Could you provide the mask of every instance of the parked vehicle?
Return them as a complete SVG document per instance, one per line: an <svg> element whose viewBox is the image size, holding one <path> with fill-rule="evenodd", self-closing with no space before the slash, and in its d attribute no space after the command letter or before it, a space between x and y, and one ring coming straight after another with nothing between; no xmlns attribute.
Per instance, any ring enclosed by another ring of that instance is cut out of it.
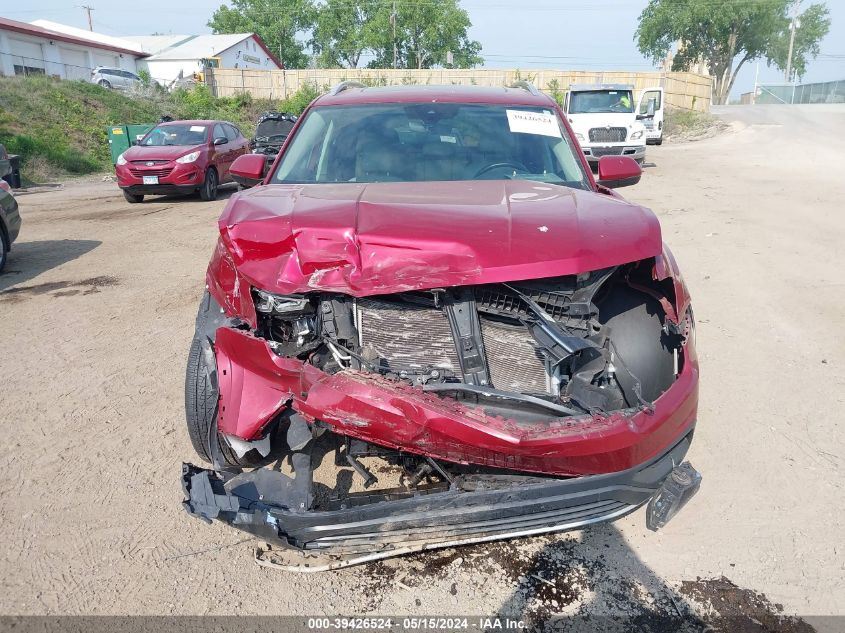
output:
<svg viewBox="0 0 845 633"><path fill-rule="evenodd" d="M660 88L650 89L644 92L636 109L633 97L633 86L622 84L572 84L565 100L565 112L592 170L596 171L600 157L618 155L627 156L642 164L645 158L647 130L642 121L654 116L657 110L648 111L660 105L662 121L662 98L657 102L643 98L657 91L662 92ZM645 114L638 114L643 107L647 108Z"/></svg>
<svg viewBox="0 0 845 633"><path fill-rule="evenodd" d="M163 122L154 127L135 146L131 147L118 157L115 167L118 183L128 201L132 203L142 202L146 194L189 194L198 192L203 200L212 200L216 198L219 185L232 182L230 174L230 166L237 157L249 152L249 142L233 124L223 121L194 120Z"/></svg>
<svg viewBox="0 0 845 633"><path fill-rule="evenodd" d="M4 145L0 143L0 179L6 180L7 182L12 173L12 168L11 159Z"/></svg>
<svg viewBox="0 0 845 633"><path fill-rule="evenodd" d="M251 142L252 153L264 155L268 170L275 160L281 148L291 131L297 120L296 116L291 114L269 111L261 115L258 120L255 135Z"/></svg>
<svg viewBox="0 0 845 633"><path fill-rule="evenodd" d="M0 180L0 272L5 266L10 249L11 251L12 244L18 237L21 225L21 218L19 213L18 204L12 192L10 185L4 180Z"/></svg>
<svg viewBox="0 0 845 633"><path fill-rule="evenodd" d="M530 85L512 89L447 86L365 88L343 83L310 105L268 176L262 155L243 155L231 166L235 180L253 188L230 199L219 221L220 237L208 268L184 385L188 434L199 456L214 468L183 465L184 506L193 516L221 521L288 548L347 557L342 564L443 546L566 530L621 517L649 502L645 520L653 530L666 524L698 488L701 476L684 460L696 424L699 374L690 297L654 214L610 189L639 181L641 168L628 156L602 156L596 182L560 108ZM311 469L328 450L360 477L368 492L315 495ZM287 454L294 476L258 466Z"/></svg>
<svg viewBox="0 0 845 633"><path fill-rule="evenodd" d="M92 70L91 77L91 82L108 89L127 90L141 83L141 78L132 72L117 68L102 66L98 66Z"/></svg>

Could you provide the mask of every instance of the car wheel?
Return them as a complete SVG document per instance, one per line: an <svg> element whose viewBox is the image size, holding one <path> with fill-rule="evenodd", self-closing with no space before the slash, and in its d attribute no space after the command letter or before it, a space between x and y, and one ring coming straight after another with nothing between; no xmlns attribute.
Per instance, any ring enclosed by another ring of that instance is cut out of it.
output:
<svg viewBox="0 0 845 633"><path fill-rule="evenodd" d="M213 168L209 168L206 173L204 182L200 190L200 196L203 201L211 201L215 200L217 196L218 180L217 171Z"/></svg>
<svg viewBox="0 0 845 633"><path fill-rule="evenodd" d="M7 259L8 249L6 243L6 236L4 230L0 226L0 271L2 271L5 266Z"/></svg>
<svg viewBox="0 0 845 633"><path fill-rule="evenodd" d="M200 458L208 462L213 462L208 443L209 432L216 418L219 392L216 381L216 366L211 365L216 362L210 341L205 344L201 338L195 338L190 349L186 371L185 390L185 409L188 434L194 449ZM265 460L257 451L251 450L239 458L224 439L218 434L216 439L225 465L241 467L254 467L259 465Z"/></svg>
<svg viewBox="0 0 845 633"><path fill-rule="evenodd" d="M133 194L125 190L124 189L123 194L126 200L130 203L139 203L143 202L144 198L144 194Z"/></svg>
<svg viewBox="0 0 845 633"><path fill-rule="evenodd" d="M97 83L102 87L108 89L112 88L111 83L106 80L102 79Z"/></svg>

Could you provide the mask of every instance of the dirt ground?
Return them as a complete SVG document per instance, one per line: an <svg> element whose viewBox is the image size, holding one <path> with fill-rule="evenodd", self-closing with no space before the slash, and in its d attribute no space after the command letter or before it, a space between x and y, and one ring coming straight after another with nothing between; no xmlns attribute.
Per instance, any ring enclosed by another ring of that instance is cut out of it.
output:
<svg viewBox="0 0 845 633"><path fill-rule="evenodd" d="M113 182L73 181L60 190L19 196L24 227L0 282L1 451L0 459L0 614L515 614L536 622L558 614L620 614L638 623L665 614L732 615L785 631L838 630L833 623L812 624L811 615L845 615L845 524L842 512L845 454L845 281L845 181L842 171L845 108L727 107L718 113L732 125L724 134L701 142L649 147L645 177L623 195L655 209L693 295L703 378L698 429L689 458L705 477L700 494L659 534L646 531L643 509L614 524L554 537L451 550L318 575L291 574L260 568L253 561L253 541L219 523L209 527L183 513L179 480L181 462L195 460L183 421L183 371L206 266L216 237L216 219L225 203L160 197L136 206L126 203Z"/></svg>

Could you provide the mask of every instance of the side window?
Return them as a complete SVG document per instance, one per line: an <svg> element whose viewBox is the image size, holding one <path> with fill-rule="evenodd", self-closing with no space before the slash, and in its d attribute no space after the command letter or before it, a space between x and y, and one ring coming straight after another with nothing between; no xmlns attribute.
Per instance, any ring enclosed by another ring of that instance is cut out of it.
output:
<svg viewBox="0 0 845 633"><path fill-rule="evenodd" d="M231 141L235 141L240 135L238 130L233 126L229 124L224 124L224 128L226 133L227 138Z"/></svg>
<svg viewBox="0 0 845 633"><path fill-rule="evenodd" d="M650 101L654 101L654 111L661 109L661 91L647 91L641 100L640 114L646 114L648 110L648 105Z"/></svg>
<svg viewBox="0 0 845 633"><path fill-rule="evenodd" d="M228 138L223 128L220 124L215 124L213 131L213 140L215 141L219 138Z"/></svg>

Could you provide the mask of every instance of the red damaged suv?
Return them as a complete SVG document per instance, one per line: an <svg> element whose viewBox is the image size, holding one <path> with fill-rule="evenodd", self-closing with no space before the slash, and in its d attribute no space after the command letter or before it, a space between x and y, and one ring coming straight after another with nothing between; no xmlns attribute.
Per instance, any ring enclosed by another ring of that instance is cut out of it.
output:
<svg viewBox="0 0 845 633"><path fill-rule="evenodd" d="M367 88L347 81L313 102L301 117L267 176L262 155L244 155L231 166L234 179L251 189L231 197L219 221L220 237L211 260L188 362L186 385L187 428L195 449L213 468L183 465L184 507L195 517L218 520L293 549L340 558L324 567L437 547L565 530L621 517L647 503L647 526L661 528L699 488L700 476L685 459L696 422L699 374L690 297L653 212L623 199L611 188L638 182L641 168L628 157L602 157L596 182L562 113L553 101L525 82L513 88L425 87ZM285 460L288 468L262 468L272 460Z"/></svg>
<svg viewBox="0 0 845 633"><path fill-rule="evenodd" d="M234 160L249 151L249 142L233 124L222 121L200 120L184 120L161 123L152 129L137 145L130 148L118 157L115 168L119 186L130 203L141 203L147 194L189 194L199 192L201 198L207 201L216 199L218 185L232 181L229 171Z"/></svg>

